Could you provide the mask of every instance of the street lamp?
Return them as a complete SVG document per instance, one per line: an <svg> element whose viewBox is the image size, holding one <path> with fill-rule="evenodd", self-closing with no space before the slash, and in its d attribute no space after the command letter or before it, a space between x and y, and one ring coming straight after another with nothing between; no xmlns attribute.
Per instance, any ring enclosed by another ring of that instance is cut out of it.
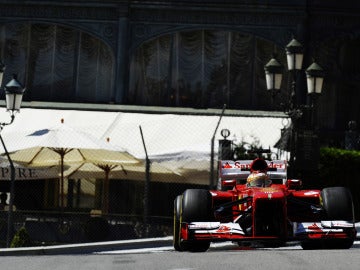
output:
<svg viewBox="0 0 360 270"><path fill-rule="evenodd" d="M304 56L303 51L303 46L296 39L292 39L286 46L285 48L288 70L292 76L290 97L286 104L282 104L284 111L291 120L290 155L290 163L294 170L294 163L296 156L296 140L297 136L298 120L303 116L303 110L308 107L303 104L298 104L296 97L297 88L296 87L297 77L302 68L303 60ZM324 73L322 68L314 62L306 70L307 90L310 97L311 103L310 109L312 110L311 128L314 129L314 112L315 108L314 103L317 97L321 94L323 83ZM273 57L264 67L265 73L267 90L271 92L273 99L280 92L283 68L281 64Z"/></svg>
<svg viewBox="0 0 360 270"><path fill-rule="evenodd" d="M292 39L287 45L285 49L286 51L287 60L288 68L289 71L298 71L302 69L303 55L303 48L301 44L296 39Z"/></svg>
<svg viewBox="0 0 360 270"><path fill-rule="evenodd" d="M323 85L324 76L324 72L323 70L317 63L313 62L305 71L307 79L307 92L310 97L311 104L310 106L313 113L312 112L311 119L311 125L312 127L316 127L317 123L315 122L316 108L315 104L318 97L321 94Z"/></svg>
<svg viewBox="0 0 360 270"><path fill-rule="evenodd" d="M20 111L21 104L23 95L25 88L18 82L16 74L14 74L12 80L6 84L4 88L5 92L6 108L6 110L10 112L10 116L11 118L10 122L6 123L0 123L0 131L2 130L4 126L11 124L14 120L15 116L15 113ZM1 63L0 65L0 85L1 87L3 77L4 69L5 68L1 68Z"/></svg>
<svg viewBox="0 0 360 270"><path fill-rule="evenodd" d="M264 66L265 71L267 90L273 93L271 94L274 95L280 91L282 78L283 74L283 67L274 57Z"/></svg>
<svg viewBox="0 0 360 270"><path fill-rule="evenodd" d="M4 149L10 165L11 176L10 177L10 195L8 215L7 237L6 240L7 247L10 247L10 243L12 234L11 232L13 227L13 217L14 195L15 173L15 168L11 158L1 135L1 132L5 125L9 125L14 122L16 112L19 112L22 100L23 94L25 89L17 80L16 74L13 77L11 81L5 85L4 90L5 90L6 110L10 112L10 116L11 118L10 122L4 122L0 123L0 140ZM2 85L2 81L5 68L5 66L0 60L0 86Z"/></svg>
<svg viewBox="0 0 360 270"><path fill-rule="evenodd" d="M322 90L324 75L323 69L316 63L314 62L305 71L307 79L307 84L308 94L311 95L316 96L317 94L321 94Z"/></svg>

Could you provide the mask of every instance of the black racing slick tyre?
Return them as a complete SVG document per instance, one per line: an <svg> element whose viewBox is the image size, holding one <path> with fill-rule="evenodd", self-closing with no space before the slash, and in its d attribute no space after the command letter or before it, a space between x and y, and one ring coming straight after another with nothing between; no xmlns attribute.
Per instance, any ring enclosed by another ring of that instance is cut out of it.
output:
<svg viewBox="0 0 360 270"><path fill-rule="evenodd" d="M352 239L324 239L320 240L306 240L302 242L301 241L301 245L302 249L307 250L329 249L348 249L352 247L354 240Z"/></svg>
<svg viewBox="0 0 360 270"><path fill-rule="evenodd" d="M180 195L176 197L174 201L174 208L173 233L173 245L175 250L178 251L184 251L184 248L181 243L181 233L180 235L181 229L181 219L182 199L182 195Z"/></svg>
<svg viewBox="0 0 360 270"><path fill-rule="evenodd" d="M208 190L201 189L189 189L184 192L182 199L182 222L189 222L212 221L212 197ZM182 243L182 247L189 251L194 252L203 252L209 249L210 243L209 241L189 241L185 243Z"/></svg>
<svg viewBox="0 0 360 270"><path fill-rule="evenodd" d="M211 195L208 190L200 189L189 189L184 192L183 196L182 205L182 220L185 222L190 222L209 221L211 217L212 200Z"/></svg>
<svg viewBox="0 0 360 270"><path fill-rule="evenodd" d="M354 210L352 197L351 193L347 188L343 187L331 187L325 188L321 191L321 203L326 215L326 219L331 220L342 220L354 222Z"/></svg>

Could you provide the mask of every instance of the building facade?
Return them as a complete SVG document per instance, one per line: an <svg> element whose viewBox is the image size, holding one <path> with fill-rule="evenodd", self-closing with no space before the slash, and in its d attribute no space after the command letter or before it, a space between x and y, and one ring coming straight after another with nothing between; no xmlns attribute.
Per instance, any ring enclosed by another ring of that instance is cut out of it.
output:
<svg viewBox="0 0 360 270"><path fill-rule="evenodd" d="M360 122L360 108L358 104L360 97L360 70L357 64L360 60L360 3L348 0L339 1L301 0L184 0L180 1L170 0L100 0L78 0L70 1L40 0L28 1L0 0L0 57L6 65L4 77L6 83L15 72L27 89L23 99L32 107L34 100L49 108L63 102L77 109L80 102L83 108L92 109L94 104L102 105L104 110L108 104L189 108L222 108L225 103L229 109L246 110L278 111L280 102L288 100L291 81L285 72L281 93L272 102L266 90L264 66L274 54L284 66L286 57L284 48L293 37L303 44L305 50L304 68L308 67L314 59L325 71L325 81L322 94L317 101L316 122L320 132L320 142L325 145L342 146L347 125L350 120ZM300 104L307 104L305 73L298 80L297 99Z"/></svg>
<svg viewBox="0 0 360 270"><path fill-rule="evenodd" d="M318 103L318 122L324 135L339 139L349 120L359 120L360 114L357 102L359 97L360 71L356 64L360 57L357 48L359 44L360 4L350 2L297 0L293 1L278 0L268 1L235 0L217 1L185 1L148 1L112 0L96 1L45 1L41 0L28 2L1 0L0 5L0 54L7 67L4 81L8 80L13 73L17 73L19 79L28 88L23 100L30 101L99 104L123 104L153 106L205 108L221 108L225 102L230 109L277 110L276 103L269 102L269 96L265 91L264 65L274 53L285 66L284 48L293 36L302 43L305 49L305 68L315 59L326 72L324 91ZM299 99L302 103L306 99L305 90L299 87ZM288 83L283 83L282 99L287 99Z"/></svg>

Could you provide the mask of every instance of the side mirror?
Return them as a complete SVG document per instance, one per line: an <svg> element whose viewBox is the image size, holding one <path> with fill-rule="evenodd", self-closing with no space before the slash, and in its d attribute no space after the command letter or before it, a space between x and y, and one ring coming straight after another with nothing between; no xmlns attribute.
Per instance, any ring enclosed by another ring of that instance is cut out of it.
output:
<svg viewBox="0 0 360 270"><path fill-rule="evenodd" d="M230 190L234 188L236 186L237 182L235 179L230 179L232 180L221 180L221 190L226 191L226 190Z"/></svg>
<svg viewBox="0 0 360 270"><path fill-rule="evenodd" d="M286 186L289 190L290 189L298 190L302 188L302 181L298 179L288 179L286 182Z"/></svg>

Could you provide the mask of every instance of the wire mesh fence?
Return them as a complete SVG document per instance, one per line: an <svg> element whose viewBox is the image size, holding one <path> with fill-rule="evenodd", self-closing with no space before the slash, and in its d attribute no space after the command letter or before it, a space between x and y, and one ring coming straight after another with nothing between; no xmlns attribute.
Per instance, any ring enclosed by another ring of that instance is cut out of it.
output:
<svg viewBox="0 0 360 270"><path fill-rule="evenodd" d="M123 180L111 179L109 185L109 208L106 214L102 212L103 194L103 179L87 179L65 179L64 207L60 207L59 179L51 179L23 180L15 182L15 198L14 202L16 209L13 213L14 233L24 226L29 235L33 245L64 243L77 243L97 241L104 241L166 236L172 234L173 199L187 188L207 188L207 185L184 184L180 183L150 182L149 195L145 195L145 180ZM7 234L8 212L1 210L0 223L0 235L1 245L5 246ZM145 196L149 197L147 206L143 205ZM148 213L145 217L144 209L148 207ZM3 185L5 191L9 196L6 185ZM172 176L169 175L169 182Z"/></svg>
<svg viewBox="0 0 360 270"><path fill-rule="evenodd" d="M221 135L221 130L229 128L231 145L244 142L250 144L254 142L264 147L272 147L280 137L281 130L284 126L284 118L278 116L272 117L268 115L251 117L235 116L224 116L216 133L215 129L219 120L219 115L189 115L75 111L23 109L13 125L3 131L2 135L12 158L23 161L16 164L14 183L14 204L12 233L18 232L20 228L25 228L33 245L103 241L172 235L173 202L177 195L189 188L209 188L211 165L214 169L216 182L218 151L218 141L225 139ZM115 162L111 156L105 156L94 161L97 154L82 161L76 160L74 156L65 160L62 167L59 149L63 148L65 155L70 155L75 147L81 148L84 142L75 131L92 135L96 140L102 140L115 147L119 147L139 162L134 164ZM60 134L64 145L40 145L41 139L52 132L65 117L65 123L72 128L69 134ZM7 202L9 204L11 179L9 164L4 156L1 162L0 174L0 191L7 194ZM0 211L0 246L6 246L8 225L8 211ZM33 158L41 156L36 150L39 146L49 148L53 155L44 157L44 164L35 163ZM215 138L214 150L211 145L211 138ZM150 160L148 175L146 160ZM212 153L215 161L210 163ZM138 130L141 125L143 134ZM33 119L42 119L36 123Z"/></svg>

